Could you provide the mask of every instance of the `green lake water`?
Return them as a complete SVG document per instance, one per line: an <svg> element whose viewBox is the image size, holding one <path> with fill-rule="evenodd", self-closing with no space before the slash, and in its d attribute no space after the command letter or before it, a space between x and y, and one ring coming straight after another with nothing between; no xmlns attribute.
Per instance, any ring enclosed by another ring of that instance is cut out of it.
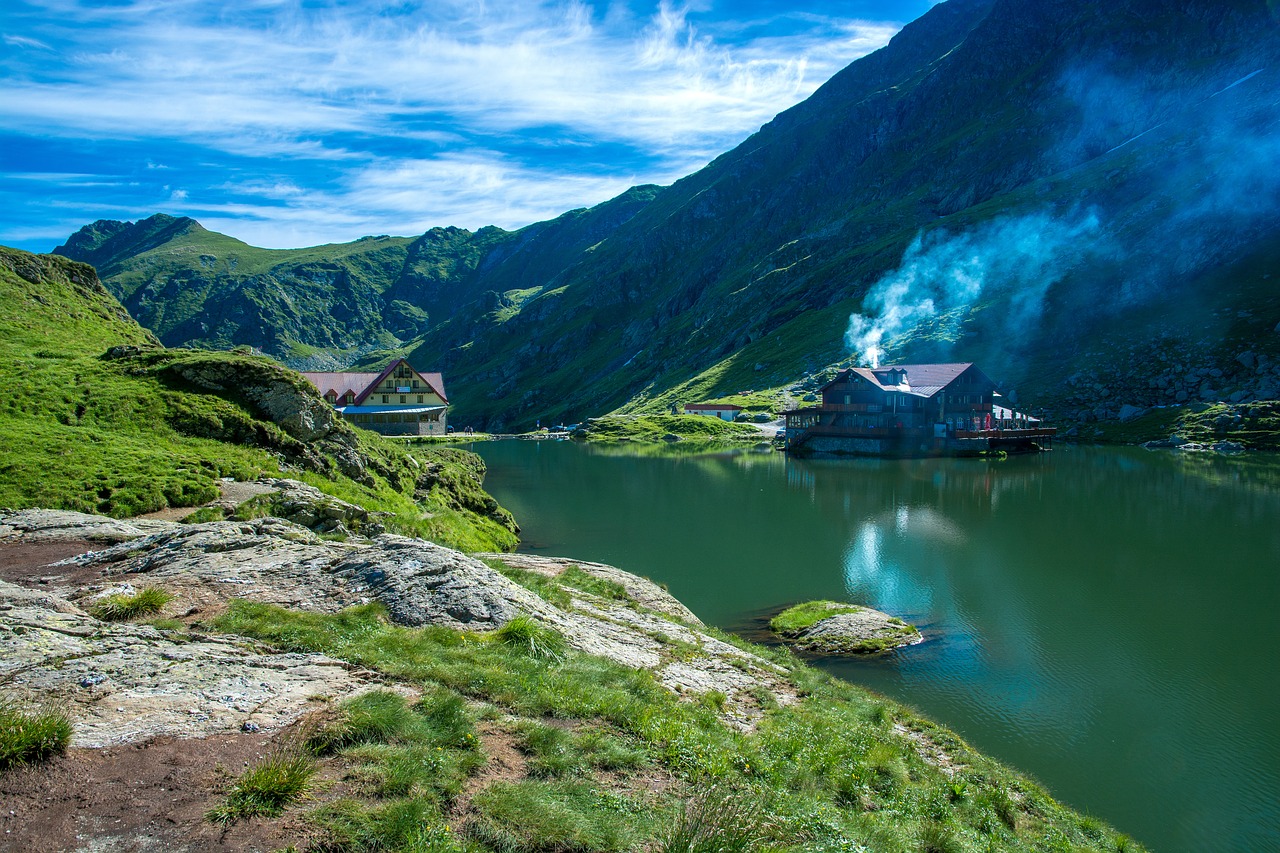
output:
<svg viewBox="0 0 1280 853"><path fill-rule="evenodd" d="M486 486L522 525L523 550L608 563L660 581L707 622L749 635L769 611L800 600L831 598L866 604L920 625L928 641L881 658L821 661L829 671L910 705L953 728L974 745L1040 780L1059 800L1110 822L1156 851L1280 851L1280 457L1222 458L1129 448L1061 448L1051 453L1005 460L805 461L770 452L688 457L639 457L566 442L506 441L474 445L490 466Z"/></svg>

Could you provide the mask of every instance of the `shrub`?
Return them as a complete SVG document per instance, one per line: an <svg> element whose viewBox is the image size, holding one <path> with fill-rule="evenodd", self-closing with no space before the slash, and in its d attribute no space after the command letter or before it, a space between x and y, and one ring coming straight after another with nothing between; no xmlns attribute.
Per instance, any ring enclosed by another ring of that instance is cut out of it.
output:
<svg viewBox="0 0 1280 853"><path fill-rule="evenodd" d="M73 728L69 717L60 711L25 712L10 700L0 700L0 770L14 766L43 760L64 751L72 736Z"/></svg>
<svg viewBox="0 0 1280 853"><path fill-rule="evenodd" d="M110 595L92 605L89 610L92 616L104 621L125 621L156 614L170 601L174 599L174 595L158 587L148 587L131 594L121 593Z"/></svg>

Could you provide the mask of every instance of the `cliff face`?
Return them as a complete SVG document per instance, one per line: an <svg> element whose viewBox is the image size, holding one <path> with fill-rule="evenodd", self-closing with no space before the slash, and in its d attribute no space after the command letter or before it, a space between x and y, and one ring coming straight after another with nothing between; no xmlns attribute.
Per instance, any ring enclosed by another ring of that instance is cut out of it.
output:
<svg viewBox="0 0 1280 853"><path fill-rule="evenodd" d="M787 384L858 354L859 335L846 339L851 315L862 314L890 358L979 360L993 377L1069 412L1087 403L1059 391L1061 380L1079 369L1102 370L1110 358L1145 386L1147 356L1129 351L1134 339L1162 341L1161 357L1186 349L1196 370L1226 370L1243 350L1271 351L1280 310L1266 278L1277 262L1274 88L1280 73L1278 26L1267 2L949 0L907 27L885 48L850 65L813 95L698 172L664 189L640 188L606 204L517 231L436 229L418 239L274 253L250 270L214 272L250 251L200 249L191 229L159 247L110 262L106 282L166 341L257 344L297 365L313 357L351 359L378 346L408 344L412 361L450 373L458 415L480 426L525 426L536 418L577 420L604 411ZM60 250L82 258L109 245L150 245L118 224L98 224ZM1229 391L1257 395L1259 384L1246 375ZM321 276L300 259L337 266ZM886 316L910 321L880 329Z"/></svg>

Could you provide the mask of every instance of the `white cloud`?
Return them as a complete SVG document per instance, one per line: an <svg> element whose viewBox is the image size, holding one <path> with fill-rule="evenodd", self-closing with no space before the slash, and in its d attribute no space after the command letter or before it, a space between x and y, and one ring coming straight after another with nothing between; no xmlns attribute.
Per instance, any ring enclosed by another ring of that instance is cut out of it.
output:
<svg viewBox="0 0 1280 853"><path fill-rule="evenodd" d="M36 0L37 13L14 17L13 44L51 45L65 61L56 65L18 58L0 77L0 121L10 132L65 139L107 139L147 146L138 168L180 167L164 145L199 146L216 165L221 155L309 163L333 185L307 190L297 167L247 180L215 179L225 192L239 185L251 209L255 200L285 202L260 213L280 216L283 209L321 214L305 200L317 198L362 212L397 211L400 234L423 222L519 225L610 197L632 183L669 182L698 168L810 93L847 63L887 42L898 25L813 16L789 35L717 39L691 24L692 13L663 1L641 20L614 3L602 14L579 0L509 0L499 3L430 0L393 5L360 3L311 6L292 0L258 0L225 7L199 0L153 0L83 5L77 0ZM183 175L189 206L205 195ZM583 163L562 152L565 147L582 151ZM317 229L334 224L333 218L316 219Z"/></svg>
<svg viewBox="0 0 1280 853"><path fill-rule="evenodd" d="M262 14L211 15L209 5L186 0L89 7L49 0L50 18L78 21L73 29L45 23L46 37L70 50L71 62L55 79L9 80L0 96L0 108L8 120L28 127L59 126L112 135L200 136L217 145L252 146L245 133L269 143L274 133L288 137L345 131L391 133L402 116L441 116L470 130L512 132L551 125L567 126L599 138L636 144L720 150L726 137L742 136L815 88L843 64L885 42L893 30L885 25L844 21L845 36L837 39L775 39L728 48L698 34L683 12L662 2L645 28L611 29L581 3L420 4L411 15L379 16L360 4L305 13L293 3L257 4ZM96 43L103 33L104 28L115 48L105 52L79 40L85 30Z"/></svg>

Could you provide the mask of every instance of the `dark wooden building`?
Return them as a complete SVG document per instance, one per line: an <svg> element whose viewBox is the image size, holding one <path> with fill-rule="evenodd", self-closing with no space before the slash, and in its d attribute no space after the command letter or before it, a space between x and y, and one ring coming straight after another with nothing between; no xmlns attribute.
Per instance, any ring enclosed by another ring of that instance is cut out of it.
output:
<svg viewBox="0 0 1280 853"><path fill-rule="evenodd" d="M852 368L843 371L821 389L822 405L786 412L788 449L815 453L901 456L975 453L991 449L1028 450L1046 447L1056 430L1043 428L1039 421L1005 407L993 381L972 363L899 365L878 368Z"/></svg>

